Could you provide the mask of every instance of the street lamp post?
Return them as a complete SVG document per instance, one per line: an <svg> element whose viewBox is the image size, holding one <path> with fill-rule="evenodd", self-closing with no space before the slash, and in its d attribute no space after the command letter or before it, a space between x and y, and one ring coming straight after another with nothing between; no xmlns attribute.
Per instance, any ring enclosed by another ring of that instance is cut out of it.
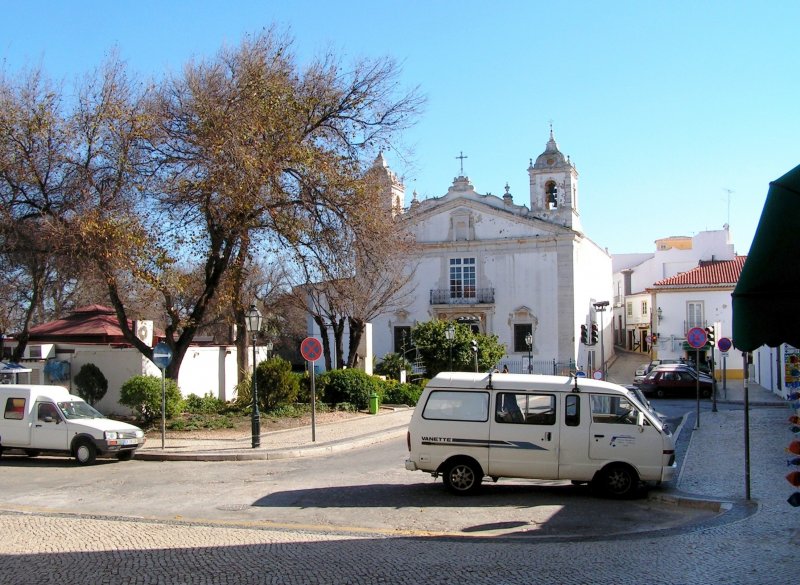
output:
<svg viewBox="0 0 800 585"><path fill-rule="evenodd" d="M256 448L260 446L260 418L257 385L257 368L256 345L256 338L261 328L262 322L262 316L255 305L251 305L246 317L246 323L248 332L251 336L253 349L252 399L253 403L251 418L251 444L252 448Z"/></svg>
<svg viewBox="0 0 800 585"><path fill-rule="evenodd" d="M448 341L449 349L449 370L452 371L453 369L452 350L454 337L455 337L455 327L451 324L445 329L445 334Z"/></svg>
<svg viewBox="0 0 800 585"><path fill-rule="evenodd" d="M531 333L528 333L525 337L525 342L528 348L528 359L529 357L528 366L528 373L532 375L532 344L533 338Z"/></svg>
<svg viewBox="0 0 800 585"><path fill-rule="evenodd" d="M600 331L599 335L600 339L601 359L601 366L604 380L607 379L606 363L604 357L604 333L603 314L610 303L607 301L600 301L602 302L593 303L596 312L600 313Z"/></svg>

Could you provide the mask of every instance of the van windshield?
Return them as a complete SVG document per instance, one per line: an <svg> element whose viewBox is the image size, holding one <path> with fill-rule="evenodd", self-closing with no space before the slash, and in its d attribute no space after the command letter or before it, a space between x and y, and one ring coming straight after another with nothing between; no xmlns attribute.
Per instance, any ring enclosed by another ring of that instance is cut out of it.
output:
<svg viewBox="0 0 800 585"><path fill-rule="evenodd" d="M87 403L82 401L64 401L58 402L58 406L66 419L81 419L106 418L102 414Z"/></svg>

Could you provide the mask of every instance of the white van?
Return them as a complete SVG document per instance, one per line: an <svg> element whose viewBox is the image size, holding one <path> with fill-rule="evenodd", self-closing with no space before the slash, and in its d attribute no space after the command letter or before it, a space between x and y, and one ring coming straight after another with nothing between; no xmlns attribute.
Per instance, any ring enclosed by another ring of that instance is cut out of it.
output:
<svg viewBox="0 0 800 585"><path fill-rule="evenodd" d="M20 449L30 456L36 456L43 452L65 453L74 456L79 464L86 465L94 463L97 455L114 455L120 460L130 460L136 449L143 445L145 440L143 431L136 426L108 419L77 396L71 395L67 389L59 386L31 385L0 385L0 406L2 413L0 420L0 456L5 449Z"/></svg>
<svg viewBox="0 0 800 585"><path fill-rule="evenodd" d="M615 384L583 378L518 374L440 373L428 383L419 400L409 425L408 444L410 455L405 464L406 469L429 472L435 477L442 476L445 486L455 494L475 493L486 475L496 481L500 477L571 480L576 483L591 482L612 497L632 496L641 481L662 482L671 480L676 470L674 440L668 428L628 390Z"/></svg>

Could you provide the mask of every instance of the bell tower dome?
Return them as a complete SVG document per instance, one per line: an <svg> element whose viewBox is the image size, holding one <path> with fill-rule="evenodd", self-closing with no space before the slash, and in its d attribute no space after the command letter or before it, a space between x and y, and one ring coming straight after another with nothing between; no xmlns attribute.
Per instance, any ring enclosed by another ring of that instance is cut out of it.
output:
<svg viewBox="0 0 800 585"><path fill-rule="evenodd" d="M390 210L393 217L403 213L403 206L405 194L404 185L400 179L389 167L381 151L368 171L371 180L374 180L379 192L381 204L384 209Z"/></svg>
<svg viewBox="0 0 800 585"><path fill-rule="evenodd" d="M531 210L534 215L548 221L569 227L577 231L581 231L578 204L578 172L568 156L561 153L554 138L553 130L551 125L549 138L544 152L537 157L535 161L531 160L528 170L530 182L530 198Z"/></svg>

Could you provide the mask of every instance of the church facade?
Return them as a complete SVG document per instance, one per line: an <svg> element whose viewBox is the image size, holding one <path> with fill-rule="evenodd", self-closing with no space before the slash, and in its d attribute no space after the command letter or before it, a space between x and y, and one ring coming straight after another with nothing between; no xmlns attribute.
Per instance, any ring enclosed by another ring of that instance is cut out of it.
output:
<svg viewBox="0 0 800 585"><path fill-rule="evenodd" d="M477 192L467 176L458 176L443 196L419 201L415 193L410 207L403 209L404 186L380 154L371 170L382 174L385 201L414 236L419 247L413 288L406 306L373 321L373 351L378 360L391 351L399 353L409 344L408 334L416 323L437 319L470 324L474 331L496 335L506 347L505 363L516 365L511 371L527 371L529 355L534 363L575 364L585 370L599 368L601 357L600 343L592 347L581 343L581 325L591 329L592 322L609 331L611 324L611 314L598 315L594 305L612 298L612 272L610 255L587 237L580 226L578 173L570 158L561 153L551 131L545 150L528 166L529 198L524 205L515 204L507 184L502 197ZM611 333L603 336L605 360L614 352Z"/></svg>

